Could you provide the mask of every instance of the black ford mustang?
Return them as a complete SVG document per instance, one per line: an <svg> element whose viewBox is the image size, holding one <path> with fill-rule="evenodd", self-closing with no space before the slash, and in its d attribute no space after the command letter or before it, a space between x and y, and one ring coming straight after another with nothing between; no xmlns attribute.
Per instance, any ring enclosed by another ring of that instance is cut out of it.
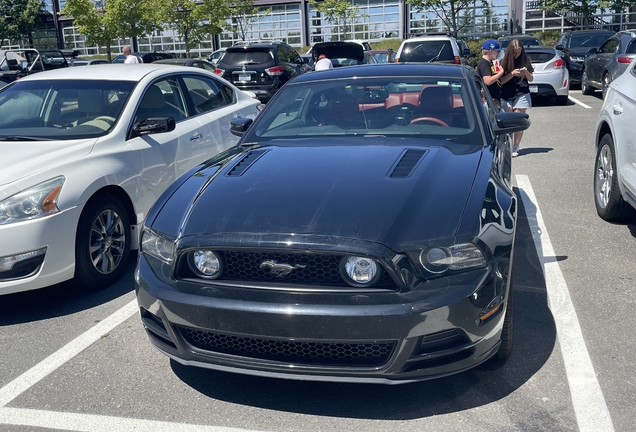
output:
<svg viewBox="0 0 636 432"><path fill-rule="evenodd" d="M493 357L505 362L512 349L512 292L510 284L517 204L510 182L510 133L530 126L527 114L498 112L471 70L463 66L387 64L342 68L299 76L280 90L256 120L233 119L231 130L242 137L237 146L200 166L173 184L154 206L145 223L136 278L141 317L151 342L163 353L182 364L248 374L308 380L401 383L439 377L469 369Z"/></svg>

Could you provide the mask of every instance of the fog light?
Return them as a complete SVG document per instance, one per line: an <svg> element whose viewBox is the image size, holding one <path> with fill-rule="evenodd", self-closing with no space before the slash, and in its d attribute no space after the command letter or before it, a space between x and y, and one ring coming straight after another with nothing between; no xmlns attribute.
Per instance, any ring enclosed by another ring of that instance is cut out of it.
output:
<svg viewBox="0 0 636 432"><path fill-rule="evenodd" d="M381 271L380 268L374 260L366 257L345 257L341 262L341 270L344 280L349 284L355 287L370 286L376 283L380 276Z"/></svg>
<svg viewBox="0 0 636 432"><path fill-rule="evenodd" d="M32 251L4 257L0 257L0 272L6 272L12 270L15 264L39 256L44 255L47 249L48 248L45 247Z"/></svg>
<svg viewBox="0 0 636 432"><path fill-rule="evenodd" d="M215 279L219 277L222 272L222 262L219 256L215 252L207 250L199 250L192 253L190 261L191 268L202 278L211 279Z"/></svg>

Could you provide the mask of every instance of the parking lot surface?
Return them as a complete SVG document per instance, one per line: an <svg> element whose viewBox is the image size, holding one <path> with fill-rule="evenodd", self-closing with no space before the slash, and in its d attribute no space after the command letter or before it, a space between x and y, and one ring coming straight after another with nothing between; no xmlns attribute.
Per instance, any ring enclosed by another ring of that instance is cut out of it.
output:
<svg viewBox="0 0 636 432"><path fill-rule="evenodd" d="M273 431L567 431L633 431L636 420L636 383L633 377L636 355L634 282L636 278L636 225L610 225L596 216L592 194L594 124L603 100L572 90L570 103L562 108L540 101L529 112L533 123L524 136L519 157L513 159L513 176L520 205L513 272L514 294L514 354L502 369L484 365L467 372L436 380L397 386L318 383L253 377L180 366L152 348L141 325L134 300L133 259L124 279L108 290L96 293L70 291L59 286L1 297L0 308L0 431L209 431L220 432Z"/></svg>

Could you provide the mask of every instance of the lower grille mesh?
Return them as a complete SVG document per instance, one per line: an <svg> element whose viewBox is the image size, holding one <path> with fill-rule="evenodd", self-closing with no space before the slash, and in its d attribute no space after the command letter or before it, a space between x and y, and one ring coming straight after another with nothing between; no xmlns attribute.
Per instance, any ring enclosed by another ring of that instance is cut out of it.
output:
<svg viewBox="0 0 636 432"><path fill-rule="evenodd" d="M395 347L395 342L343 343L308 342L271 340L255 338L241 337L197 330L184 327L179 327L180 332L186 341L195 348L211 352L235 355L249 358L276 361L294 364L342 366L381 366L388 361Z"/></svg>

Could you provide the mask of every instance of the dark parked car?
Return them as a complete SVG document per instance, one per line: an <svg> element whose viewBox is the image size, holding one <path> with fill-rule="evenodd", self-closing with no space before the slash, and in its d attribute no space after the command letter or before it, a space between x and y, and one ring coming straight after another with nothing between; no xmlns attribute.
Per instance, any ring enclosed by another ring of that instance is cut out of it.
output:
<svg viewBox="0 0 636 432"><path fill-rule="evenodd" d="M370 52L376 59L378 63L394 63L395 61L396 55L396 51L392 49L389 49L385 50L371 50Z"/></svg>
<svg viewBox="0 0 636 432"><path fill-rule="evenodd" d="M195 67L207 70L214 73L215 67L212 63L205 60L197 59L184 59L178 58L180 59L172 59L158 60L154 63L160 64L183 65L181 66Z"/></svg>
<svg viewBox="0 0 636 432"><path fill-rule="evenodd" d="M570 76L571 84L580 84L581 80L581 72L583 67L583 63L591 48L598 48L610 37L616 33L610 30L569 30L562 33L556 44L556 49L563 53Z"/></svg>
<svg viewBox="0 0 636 432"><path fill-rule="evenodd" d="M175 54L164 52L135 52L131 54L134 55L140 59L142 63L152 63L158 60L177 58ZM116 56L112 61L112 63L124 63L125 57L123 54Z"/></svg>
<svg viewBox="0 0 636 432"><path fill-rule="evenodd" d="M345 66L353 66L365 64L377 64L378 62L370 50L365 50L361 43L350 41L335 41L331 42L323 42L317 43L312 46L312 53L314 64L318 61L318 55L325 54L330 59L334 68Z"/></svg>
<svg viewBox="0 0 636 432"><path fill-rule="evenodd" d="M538 37L531 35L511 35L507 36L498 37L498 41L502 50L506 49L508 44L513 40L518 39L524 47L528 47L541 46L543 45L541 41Z"/></svg>
<svg viewBox="0 0 636 432"><path fill-rule="evenodd" d="M590 49L588 57L585 59L582 74L581 85L582 93L588 95L594 93L596 89L601 90L605 99L609 84L626 70L634 57L636 57L636 31L620 31L608 39L598 50L594 48Z"/></svg>
<svg viewBox="0 0 636 432"><path fill-rule="evenodd" d="M294 48L287 44L280 42L260 43L229 47L217 63L215 73L227 80L242 90L246 90L255 93L258 99L265 103L286 83L293 78L306 72L309 68Z"/></svg>
<svg viewBox="0 0 636 432"><path fill-rule="evenodd" d="M136 280L141 319L153 346L181 364L248 374L311 380L387 383L404 383L458 373L493 358L505 362L512 350L512 300L511 273L518 203L511 185L511 156L509 134L529 127L527 114L498 112L488 97L483 105L479 95L487 90L469 67L428 64L384 64L359 67L343 67L299 76L283 87L255 120L232 119L231 131L242 137L236 147L204 163L176 182L158 199L144 224Z"/></svg>

